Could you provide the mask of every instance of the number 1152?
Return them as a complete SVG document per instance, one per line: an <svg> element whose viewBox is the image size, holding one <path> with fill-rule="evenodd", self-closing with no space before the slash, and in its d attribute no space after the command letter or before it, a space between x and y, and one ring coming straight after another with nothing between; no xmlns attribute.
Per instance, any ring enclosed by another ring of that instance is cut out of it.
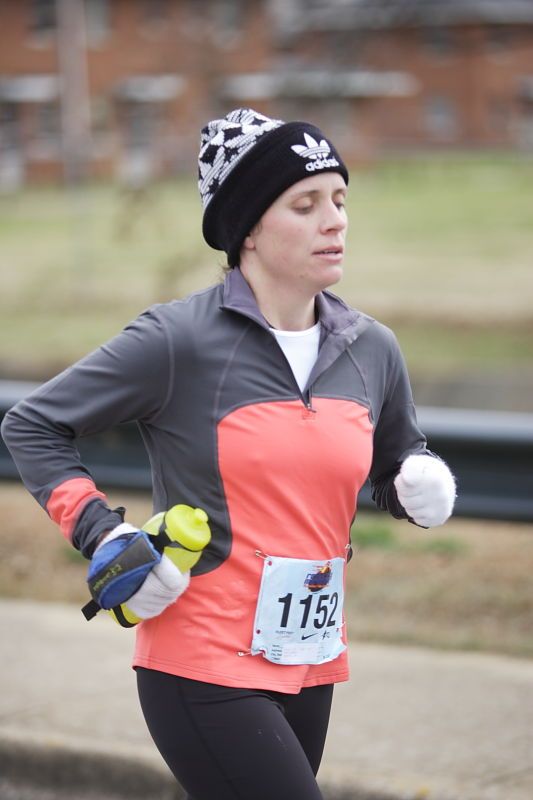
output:
<svg viewBox="0 0 533 800"><path fill-rule="evenodd" d="M313 625L317 630L326 627L335 627L337 623L334 617L338 603L338 595L335 591L333 594L319 594L316 607L313 611ZM304 629L307 627L315 595L310 595L299 601L299 605L303 607L299 628ZM283 607L280 624L282 628L287 627L290 612L293 598L293 593L288 593L283 597L279 597L278 601Z"/></svg>

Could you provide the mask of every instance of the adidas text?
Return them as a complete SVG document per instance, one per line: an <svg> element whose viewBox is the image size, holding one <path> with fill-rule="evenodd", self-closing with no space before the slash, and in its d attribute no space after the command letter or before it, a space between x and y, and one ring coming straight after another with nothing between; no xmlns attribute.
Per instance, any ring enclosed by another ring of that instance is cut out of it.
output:
<svg viewBox="0 0 533 800"><path fill-rule="evenodd" d="M338 161L334 158L330 158L328 159L322 159L314 161L309 161L305 166L305 170L312 172L317 170L321 170L327 168L340 166Z"/></svg>

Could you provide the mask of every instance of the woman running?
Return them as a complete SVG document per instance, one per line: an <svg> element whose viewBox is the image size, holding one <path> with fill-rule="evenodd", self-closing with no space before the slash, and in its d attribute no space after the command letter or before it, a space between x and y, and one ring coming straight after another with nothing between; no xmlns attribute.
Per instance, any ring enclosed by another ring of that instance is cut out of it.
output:
<svg viewBox="0 0 533 800"><path fill-rule="evenodd" d="M311 123L273 120L249 109L237 109L203 128L198 182L203 203L203 234L209 245L228 254L225 281L181 300L150 307L115 338L43 386L7 413L2 432L28 489L78 550L91 560L96 550L100 560L113 540L137 536L139 529L124 521L124 509L111 509L78 455L74 440L124 422L138 422L152 466L154 513L182 502L206 510L213 537L198 564L184 576L165 555L126 604L139 618L134 659L142 710L157 748L191 800L319 800L322 796L316 780L326 735L334 684L349 678L343 605L345 571L358 493L368 476L377 507L426 528L444 523L453 510L456 484L447 466L429 451L417 423L406 367L393 332L369 316L350 307L327 289L341 279L345 249L348 170L332 142Z"/></svg>

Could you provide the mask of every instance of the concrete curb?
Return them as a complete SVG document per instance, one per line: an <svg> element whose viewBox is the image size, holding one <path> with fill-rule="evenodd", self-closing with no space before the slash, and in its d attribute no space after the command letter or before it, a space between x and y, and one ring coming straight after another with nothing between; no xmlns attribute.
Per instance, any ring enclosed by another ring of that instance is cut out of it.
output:
<svg viewBox="0 0 533 800"><path fill-rule="evenodd" d="M21 784L54 790L90 793L105 792L105 796L127 797L133 800L152 797L161 800L183 800L185 794L170 775L141 759L126 758L122 755L108 755L95 751L81 753L57 743L36 743L24 744L16 740L0 739L0 758L2 777L14 784Z"/></svg>
<svg viewBox="0 0 533 800"><path fill-rule="evenodd" d="M82 753L57 742L33 742L26 744L16 740L5 739L0 739L0 759L2 779L12 786L33 787L43 791L52 791L60 797L75 795L80 798L104 797L109 800L184 800L185 793L164 767L158 768L144 759L105 754L96 751ZM366 790L362 787L337 787L321 784L325 800L419 800L414 796L385 794Z"/></svg>

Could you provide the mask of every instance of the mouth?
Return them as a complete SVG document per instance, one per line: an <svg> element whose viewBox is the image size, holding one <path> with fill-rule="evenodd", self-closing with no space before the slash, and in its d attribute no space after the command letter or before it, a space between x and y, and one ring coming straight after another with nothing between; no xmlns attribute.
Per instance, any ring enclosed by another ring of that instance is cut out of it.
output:
<svg viewBox="0 0 533 800"><path fill-rule="evenodd" d="M314 255L331 260L339 260L343 258L344 248L340 246L331 246L320 250L314 251Z"/></svg>
<svg viewBox="0 0 533 800"><path fill-rule="evenodd" d="M336 245L332 244L324 247L319 250L313 251L317 254L343 254L344 248L342 244Z"/></svg>

